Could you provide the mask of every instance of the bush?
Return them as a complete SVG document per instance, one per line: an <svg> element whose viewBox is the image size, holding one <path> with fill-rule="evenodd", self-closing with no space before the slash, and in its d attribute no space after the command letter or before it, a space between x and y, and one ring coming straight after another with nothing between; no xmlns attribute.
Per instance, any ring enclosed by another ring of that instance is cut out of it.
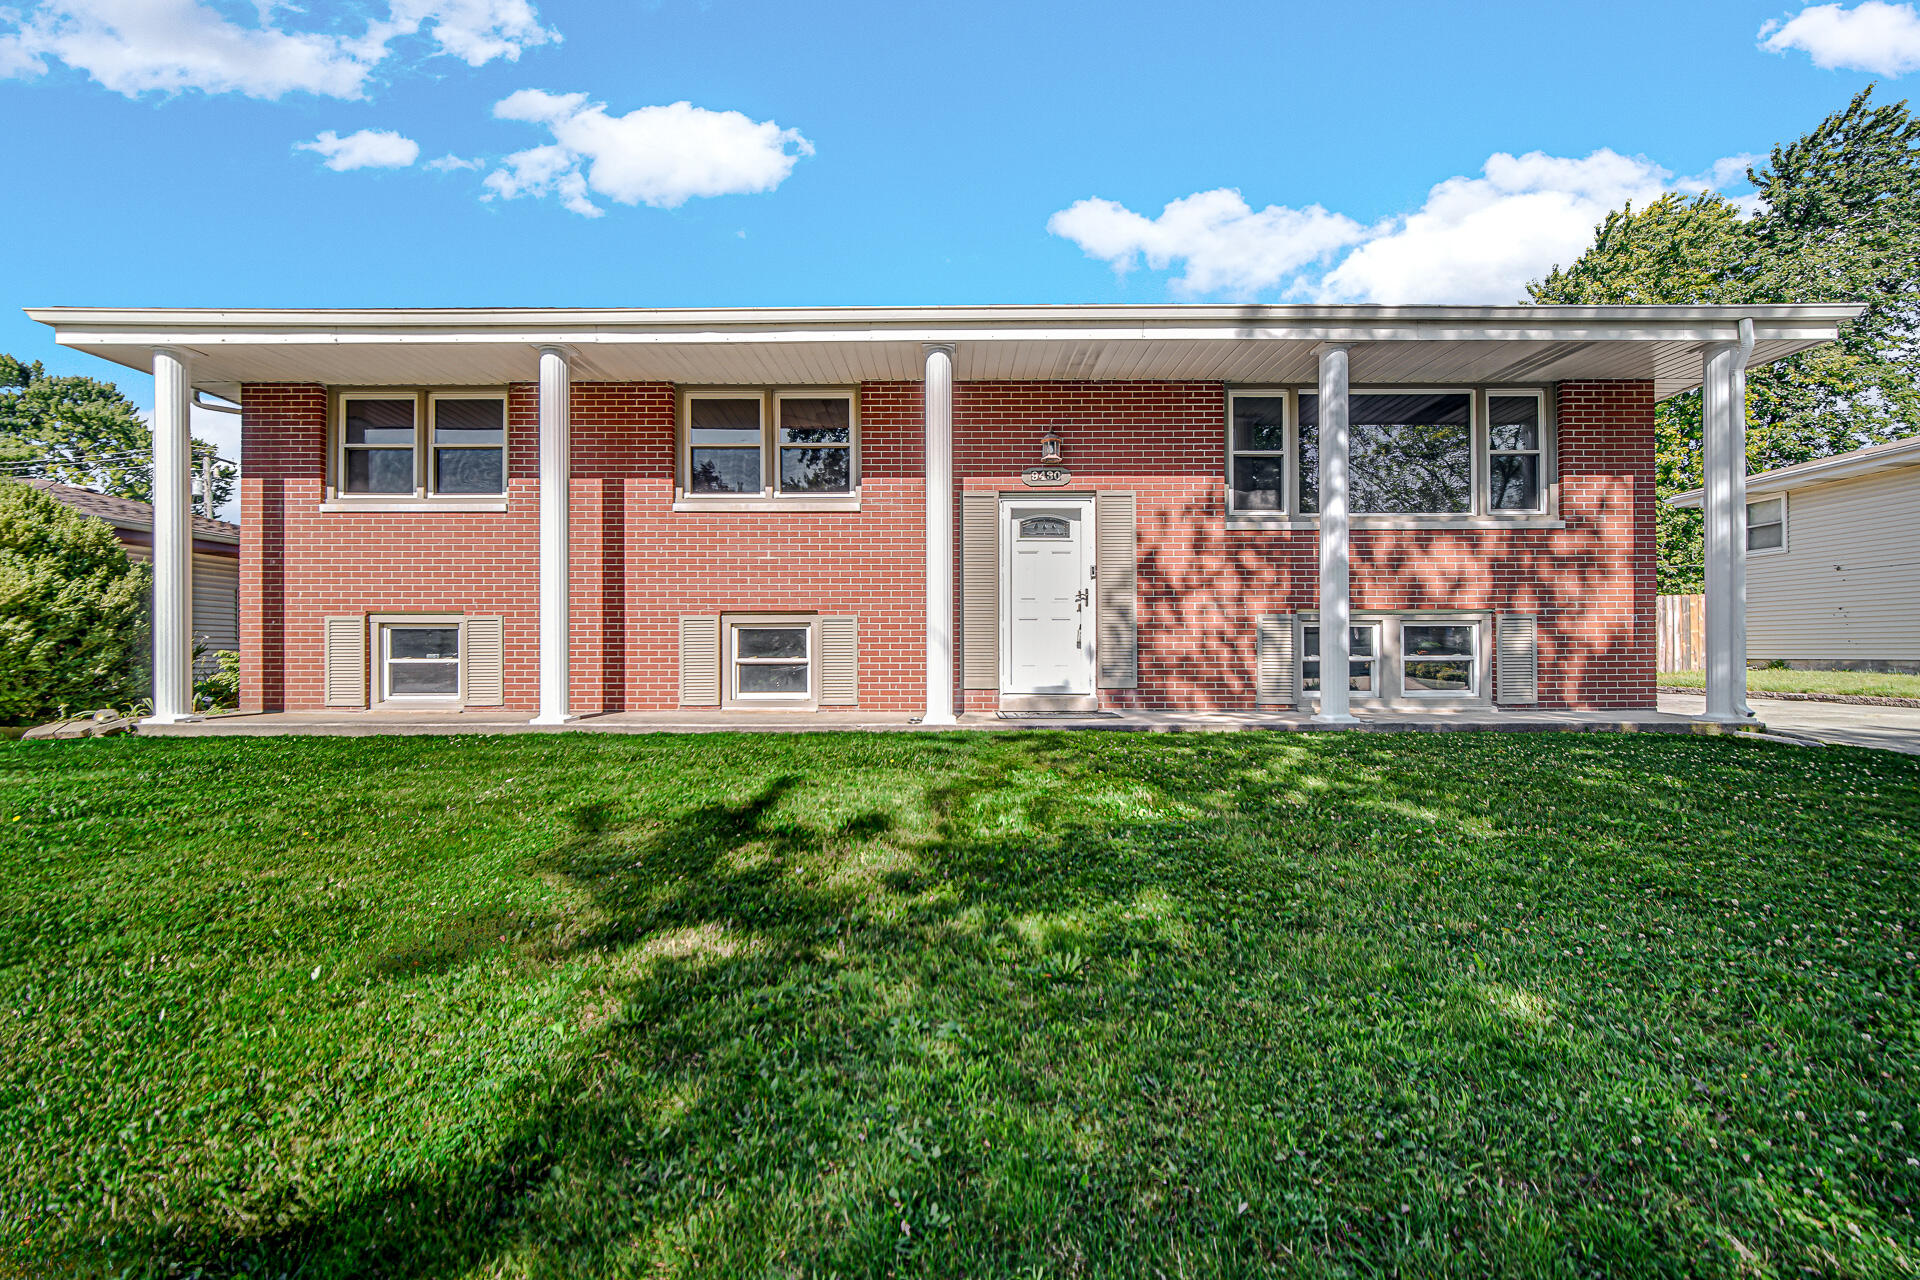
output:
<svg viewBox="0 0 1920 1280"><path fill-rule="evenodd" d="M197 710L215 710L230 709L238 706L240 685L240 654L231 650L214 650L213 655L218 670L197 680L194 687L194 703Z"/></svg>
<svg viewBox="0 0 1920 1280"><path fill-rule="evenodd" d="M52 718L65 708L73 711L126 704L144 695L142 656L151 568L129 560L109 525L78 513L28 485L0 480L0 723L32 723Z"/></svg>

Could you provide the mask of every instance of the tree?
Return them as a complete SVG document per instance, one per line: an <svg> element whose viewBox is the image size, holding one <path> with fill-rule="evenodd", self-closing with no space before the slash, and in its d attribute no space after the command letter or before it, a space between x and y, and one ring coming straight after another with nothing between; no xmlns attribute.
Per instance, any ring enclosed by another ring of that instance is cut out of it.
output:
<svg viewBox="0 0 1920 1280"><path fill-rule="evenodd" d="M109 524L87 517L27 485L0 480L0 723L23 723L49 719L65 708L76 711L129 703L141 695L145 684L142 658L150 567L130 561Z"/></svg>
<svg viewBox="0 0 1920 1280"><path fill-rule="evenodd" d="M1749 303L1856 301L1868 305L1860 319L1842 328L1839 342L1752 371L1748 378L1747 437L1749 470L1759 471L1826 456L1913 432L1920 419L1920 129L1904 103L1875 105L1871 86L1806 135L1772 151L1765 168L1749 171L1760 205L1751 218L1719 195L1668 196L1637 211L1630 207L1608 214L1580 259L1529 285L1530 300L1540 303ZM1662 403L1656 417L1658 488L1661 497L1702 484L1700 395L1696 392ZM1701 514L1660 506L1659 588L1664 592L1698 591L1702 582Z"/></svg>
<svg viewBox="0 0 1920 1280"><path fill-rule="evenodd" d="M113 384L86 377L49 377L40 362L25 363L10 355L0 355L0 475L16 478L44 477L143 502L151 502L152 434L135 405ZM215 509L230 499L237 473L231 465L216 462L214 473ZM212 443L196 439L191 444L196 477L215 452Z"/></svg>

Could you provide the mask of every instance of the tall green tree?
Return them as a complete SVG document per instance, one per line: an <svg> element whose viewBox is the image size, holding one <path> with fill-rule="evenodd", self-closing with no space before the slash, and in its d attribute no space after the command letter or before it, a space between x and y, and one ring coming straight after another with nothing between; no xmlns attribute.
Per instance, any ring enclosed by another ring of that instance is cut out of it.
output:
<svg viewBox="0 0 1920 1280"><path fill-rule="evenodd" d="M1840 341L1749 373L1747 435L1749 469L1758 471L1846 451L1920 430L1920 152L1920 126L1904 103L1876 104L1871 86L1805 136L1773 149L1764 167L1748 170L1759 197L1752 216L1719 195L1675 196L1609 213L1581 258L1529 285L1530 300L1540 303L1763 304L1789 302L1862 302L1868 309L1841 332ZM1656 414L1658 486L1661 497L1702 483L1700 395L1696 392L1664 402ZM1660 591L1699 591L1702 579L1701 513L1674 510L1660 507Z"/></svg>
<svg viewBox="0 0 1920 1280"><path fill-rule="evenodd" d="M0 478L44 477L148 503L152 494L152 434L136 407L114 384L87 377L48 377L41 362L25 363L10 355L0 355ZM230 464L214 464L214 503L216 510L229 500L238 474ZM216 456L213 444L196 438L191 447L196 478L202 474L206 459Z"/></svg>

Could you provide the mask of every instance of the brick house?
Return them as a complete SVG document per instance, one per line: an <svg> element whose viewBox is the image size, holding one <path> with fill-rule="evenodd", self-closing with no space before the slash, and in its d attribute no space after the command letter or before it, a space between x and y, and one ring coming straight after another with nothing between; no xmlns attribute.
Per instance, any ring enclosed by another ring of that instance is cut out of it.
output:
<svg viewBox="0 0 1920 1280"><path fill-rule="evenodd" d="M957 711L1312 708L1319 716L1464 708L1646 709L1654 700L1654 403L1704 386L1709 443L1712 715L1744 716L1744 639L1731 606L1742 586L1743 370L1834 339L1853 306L1749 307L953 307L786 310L32 311L62 342L156 375L156 672L174 672L192 593L182 524L186 404L202 390L242 404L244 709L506 708L551 724L579 715L683 709L908 712L945 724ZM187 714L163 693L157 719Z"/></svg>

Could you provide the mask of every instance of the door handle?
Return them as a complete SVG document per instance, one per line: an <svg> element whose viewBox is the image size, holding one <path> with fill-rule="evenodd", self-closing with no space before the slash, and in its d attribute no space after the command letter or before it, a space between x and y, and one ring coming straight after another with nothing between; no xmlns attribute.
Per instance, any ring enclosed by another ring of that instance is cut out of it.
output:
<svg viewBox="0 0 1920 1280"><path fill-rule="evenodd" d="M1077 609L1084 609L1090 601L1090 594L1088 589L1082 588L1076 592L1075 598Z"/></svg>

